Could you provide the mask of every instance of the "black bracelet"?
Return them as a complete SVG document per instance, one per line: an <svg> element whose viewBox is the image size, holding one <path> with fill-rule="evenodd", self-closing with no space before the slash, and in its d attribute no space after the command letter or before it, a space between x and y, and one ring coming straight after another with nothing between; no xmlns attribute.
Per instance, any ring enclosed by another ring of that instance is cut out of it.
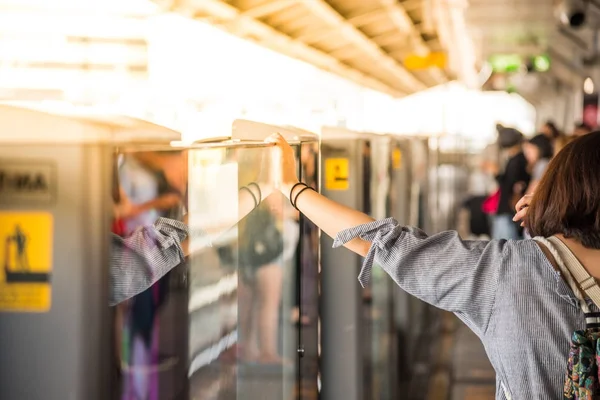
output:
<svg viewBox="0 0 600 400"><path fill-rule="evenodd" d="M259 205L262 201L262 193L260 187L257 183L253 182L252 182L248 184L248 187L255 186L258 192L258 203Z"/></svg>
<svg viewBox="0 0 600 400"><path fill-rule="evenodd" d="M294 184L291 189L290 192L289 197L290 201L294 206L293 199L293 192L296 187L301 186L307 186L306 184L302 182L297 182L299 183Z"/></svg>
<svg viewBox="0 0 600 400"><path fill-rule="evenodd" d="M255 203L254 209L255 208L259 205L258 204L257 199L253 192L248 187L244 186L239 189L241 190L246 190L252 197Z"/></svg>
<svg viewBox="0 0 600 400"><path fill-rule="evenodd" d="M299 211L300 211L296 205L298 197L306 190L314 190L313 188L307 185L305 185L305 187L300 190L296 195L292 204L295 209Z"/></svg>

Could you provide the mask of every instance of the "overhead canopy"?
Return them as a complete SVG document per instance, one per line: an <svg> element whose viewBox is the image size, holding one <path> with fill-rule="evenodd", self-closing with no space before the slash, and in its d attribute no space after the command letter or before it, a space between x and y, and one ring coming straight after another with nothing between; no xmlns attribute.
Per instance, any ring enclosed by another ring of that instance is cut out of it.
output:
<svg viewBox="0 0 600 400"><path fill-rule="evenodd" d="M405 65L411 56L431 56L444 52L432 15L432 0L201 0L154 0L164 8L214 24L234 34L260 43L265 46L337 74L365 86L397 96L413 93L448 81L447 71L444 67L443 54L436 66L420 69Z"/></svg>

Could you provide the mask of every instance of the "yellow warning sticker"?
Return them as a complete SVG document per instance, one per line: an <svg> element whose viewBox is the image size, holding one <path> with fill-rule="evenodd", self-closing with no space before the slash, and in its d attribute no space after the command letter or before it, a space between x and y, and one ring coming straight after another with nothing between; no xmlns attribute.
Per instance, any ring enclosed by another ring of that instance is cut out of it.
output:
<svg viewBox="0 0 600 400"><path fill-rule="evenodd" d="M52 260L53 218L51 214L43 212L0 212L0 283L0 312L46 312L50 310L51 304L51 286L50 281L52 269Z"/></svg>
<svg viewBox="0 0 600 400"><path fill-rule="evenodd" d="M346 158L330 158L325 160L325 188L328 190L348 190L349 186L349 160Z"/></svg>
<svg viewBox="0 0 600 400"><path fill-rule="evenodd" d="M393 150L392 157L392 165L394 169L400 169L402 165L402 154L400 149L397 148Z"/></svg>

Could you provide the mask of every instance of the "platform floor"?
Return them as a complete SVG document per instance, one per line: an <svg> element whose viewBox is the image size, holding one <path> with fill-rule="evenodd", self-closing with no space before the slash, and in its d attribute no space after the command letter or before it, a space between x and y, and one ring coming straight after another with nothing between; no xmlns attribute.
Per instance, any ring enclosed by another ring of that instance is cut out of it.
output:
<svg viewBox="0 0 600 400"><path fill-rule="evenodd" d="M445 349L447 359L445 364L448 368L440 368L441 372L445 370L445 390L439 391L438 396L430 396L430 400L494 400L495 392L495 373L489 361L482 344L477 336L453 315L446 315L444 341L441 349Z"/></svg>
<svg viewBox="0 0 600 400"><path fill-rule="evenodd" d="M475 334L470 331L465 325L450 313L444 315L443 330L440 339L438 358L435 369L427 396L427 400L494 400L495 392L495 374L488 359L482 344Z"/></svg>
<svg viewBox="0 0 600 400"><path fill-rule="evenodd" d="M452 387L451 400L493 400L495 393L495 374L481 343L475 334L470 331L465 325L460 324L455 332L455 338L453 346L452 379Z"/></svg>

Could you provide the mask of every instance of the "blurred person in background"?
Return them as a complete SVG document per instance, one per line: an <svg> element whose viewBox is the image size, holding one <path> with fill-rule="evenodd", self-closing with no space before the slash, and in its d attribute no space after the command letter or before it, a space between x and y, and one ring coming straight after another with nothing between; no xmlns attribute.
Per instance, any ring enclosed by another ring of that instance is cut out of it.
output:
<svg viewBox="0 0 600 400"><path fill-rule="evenodd" d="M554 156L555 156L568 144L576 138L576 137L571 135L567 136L568 135L564 135L557 139L557 140L554 146Z"/></svg>
<svg viewBox="0 0 600 400"><path fill-rule="evenodd" d="M592 132L592 128L585 123L583 122L579 122L581 123L576 124L575 128L573 132L573 136L577 137L585 135Z"/></svg>
<svg viewBox="0 0 600 400"><path fill-rule="evenodd" d="M503 172L504 167L508 159L506 153L500 146L500 133L506 128L500 124L496 124L496 139L484 148L482 155L481 170L492 177L492 178L499 173ZM492 179L493 183L490 185L496 186L495 179ZM490 192L494 189L490 188Z"/></svg>
<svg viewBox="0 0 600 400"><path fill-rule="evenodd" d="M508 160L507 153L505 149L506 143L505 127L501 124L496 124L496 136L495 141L484 148L482 155L481 169L488 179L486 186L487 187L486 194L489 194L482 201L481 208L484 214L486 214L488 219L488 230L493 224L493 220L498 208L499 195L500 193L496 176L502 173Z"/></svg>
<svg viewBox="0 0 600 400"><path fill-rule="evenodd" d="M532 193L541 179L554 153L552 143L548 137L543 134L539 134L524 142L523 147L523 151L528 163L528 168L531 175L531 179L526 192Z"/></svg>
<svg viewBox="0 0 600 400"><path fill-rule="evenodd" d="M540 130L540 133L544 135L548 138L549 138L552 143L558 138L561 136L561 133L554 122L550 120L547 120L542 126Z"/></svg>
<svg viewBox="0 0 600 400"><path fill-rule="evenodd" d="M508 159L503 172L497 174L496 178L499 188L497 209L493 218L492 231L492 235L493 239L521 239L521 230L519 226L512 221L514 207L519 198L523 196L530 180L530 176L527 166L528 164L522 148L523 136L521 132L513 128L508 128L504 127L499 130L499 147L506 151Z"/></svg>

